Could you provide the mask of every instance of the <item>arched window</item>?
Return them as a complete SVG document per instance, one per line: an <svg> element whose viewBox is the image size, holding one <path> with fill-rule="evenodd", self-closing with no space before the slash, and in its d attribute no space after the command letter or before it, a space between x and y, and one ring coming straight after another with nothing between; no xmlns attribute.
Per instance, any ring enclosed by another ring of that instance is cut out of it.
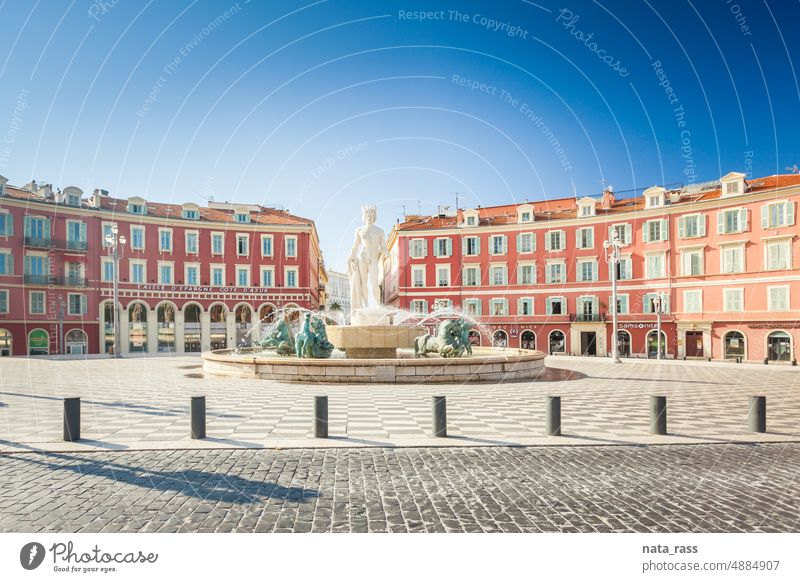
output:
<svg viewBox="0 0 800 582"><path fill-rule="evenodd" d="M623 330L617 330L617 345L620 358L621 357L629 357L631 354L631 336L627 331Z"/></svg>
<svg viewBox="0 0 800 582"><path fill-rule="evenodd" d="M535 335L531 330L526 330L521 334L520 347L523 349L536 350L536 340Z"/></svg>
<svg viewBox="0 0 800 582"><path fill-rule="evenodd" d="M248 347L252 345L252 340L250 332L252 325L252 312L251 307L245 304L238 305L235 311L236 333L236 347Z"/></svg>
<svg viewBox="0 0 800 582"><path fill-rule="evenodd" d="M792 343L791 336L787 333L783 331L772 331L767 338L767 356L770 361L788 361L792 360Z"/></svg>
<svg viewBox="0 0 800 582"><path fill-rule="evenodd" d="M129 352L147 352L147 314L148 308L144 303L138 302L134 302L128 307L129 323Z"/></svg>
<svg viewBox="0 0 800 582"><path fill-rule="evenodd" d="M114 338L114 319L115 315L114 311L113 302L107 300L103 305L103 353L109 354L113 354ZM120 333L124 333L125 331L121 329Z"/></svg>
<svg viewBox="0 0 800 582"><path fill-rule="evenodd" d="M742 333L737 331L731 331L725 334L723 341L724 353L724 358L729 359L740 357L745 358L745 339Z"/></svg>
<svg viewBox="0 0 800 582"><path fill-rule="evenodd" d="M259 312L259 321L262 323L266 323L268 324L273 322L275 317L275 306L268 304L263 306L262 306Z"/></svg>
<svg viewBox="0 0 800 582"><path fill-rule="evenodd" d="M493 335L493 347L505 348L508 344L508 337L505 331L501 330L497 330Z"/></svg>
<svg viewBox="0 0 800 582"><path fill-rule="evenodd" d="M11 334L8 330L4 329L0 329L0 357L13 355L13 339Z"/></svg>
<svg viewBox="0 0 800 582"><path fill-rule="evenodd" d="M657 330L651 330L647 336L647 354L648 358L655 358L657 357L659 345L658 340L658 334ZM660 346L662 359L667 352L667 338L666 334L663 330L661 333L661 342Z"/></svg>
<svg viewBox="0 0 800 582"><path fill-rule="evenodd" d="M549 335L549 353L554 354L565 353L566 349L565 334L560 330L552 330Z"/></svg>
<svg viewBox="0 0 800 582"><path fill-rule="evenodd" d="M87 334L82 329L73 329L66 334L65 341L65 352L68 354L86 354L88 346Z"/></svg>
<svg viewBox="0 0 800 582"><path fill-rule="evenodd" d="M481 344L481 338L480 333L474 330L473 330L469 332L468 336L470 343L474 346L480 346Z"/></svg>
<svg viewBox="0 0 800 582"><path fill-rule="evenodd" d="M201 320L200 322L201 308L195 304L190 304L183 307L184 315L184 352L201 352Z"/></svg>
<svg viewBox="0 0 800 582"><path fill-rule="evenodd" d="M50 338L48 332L42 329L35 329L28 334L28 354L33 356L36 355L45 355L49 354Z"/></svg>
<svg viewBox="0 0 800 582"><path fill-rule="evenodd" d="M158 334L158 352L174 352L175 330L175 309L173 305L164 303L157 308Z"/></svg>
<svg viewBox="0 0 800 582"><path fill-rule="evenodd" d="M210 308L210 337L211 349L223 349L227 347L226 309L222 304L216 304Z"/></svg>

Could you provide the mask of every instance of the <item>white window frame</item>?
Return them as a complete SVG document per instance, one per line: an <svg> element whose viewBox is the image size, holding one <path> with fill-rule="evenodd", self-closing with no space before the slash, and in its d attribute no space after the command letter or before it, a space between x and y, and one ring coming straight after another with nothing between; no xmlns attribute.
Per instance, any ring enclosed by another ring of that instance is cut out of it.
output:
<svg viewBox="0 0 800 582"><path fill-rule="evenodd" d="M463 279L462 284L467 287L477 287L481 285L481 269L479 264L467 264L463 266L463 271L462 275ZM473 285L467 283L467 270L475 270L476 274L475 280L477 282Z"/></svg>
<svg viewBox="0 0 800 582"><path fill-rule="evenodd" d="M782 312L791 310L791 289L790 285L776 285L767 287L767 310L771 312L773 311ZM781 290L785 292L785 304L782 306L776 306L773 302L772 292L775 290Z"/></svg>
<svg viewBox="0 0 800 582"><path fill-rule="evenodd" d="M251 269L249 265L245 265L237 264L235 268L235 287L242 288L247 288L251 286ZM245 273L245 282L243 285L240 281L240 274Z"/></svg>
<svg viewBox="0 0 800 582"><path fill-rule="evenodd" d="M29 291L28 298L28 313L31 315L45 315L47 310L47 297L45 291L38 290ZM42 306L41 311L34 311L34 305L33 296L36 295L40 295L42 298L41 304Z"/></svg>
<svg viewBox="0 0 800 582"><path fill-rule="evenodd" d="M275 288L275 270L274 266L262 266L260 269L260 286L264 288ZM270 285L265 284L264 274L269 272L270 276Z"/></svg>
<svg viewBox="0 0 800 582"><path fill-rule="evenodd" d="M82 293L67 293L67 315L72 316L79 316L86 315L87 302L86 295ZM71 298L73 297L79 297L79 310L77 313L73 312L71 308L72 307Z"/></svg>
<svg viewBox="0 0 800 582"><path fill-rule="evenodd" d="M595 230L593 226L587 226L585 227L581 227L576 229L576 249L593 249L594 247ZM590 244L584 246L583 233L589 232Z"/></svg>
<svg viewBox="0 0 800 582"><path fill-rule="evenodd" d="M795 205L793 201L789 200L783 200L779 201L772 201L763 205L761 209L761 225L764 230L783 228L793 226L795 222ZM783 206L783 221L779 224L772 223L772 208Z"/></svg>
<svg viewBox="0 0 800 582"><path fill-rule="evenodd" d="M412 265L410 273L411 275L411 287L416 288L424 288L427 286L426 277L426 265ZM422 285L416 285L416 279L417 281L416 273L421 273L422 277L421 278Z"/></svg>
<svg viewBox="0 0 800 582"><path fill-rule="evenodd" d="M262 257L274 257L274 235L270 234L260 234L261 254ZM269 253L265 253L264 243L268 240L269 242Z"/></svg>
<svg viewBox="0 0 800 582"><path fill-rule="evenodd" d="M489 286L508 286L508 267L506 263L489 263ZM502 269L503 276L503 280L500 284L495 282L495 269Z"/></svg>
<svg viewBox="0 0 800 582"><path fill-rule="evenodd" d="M617 300L623 299L624 309L617 312L618 315L626 315L630 314L630 303L629 294L625 293L617 293ZM613 304L613 300L612 296L609 296L608 303L609 307Z"/></svg>
<svg viewBox="0 0 800 582"><path fill-rule="evenodd" d="M681 276L701 276L705 275L705 257L704 246L697 246L693 247L684 247L680 249ZM695 274L691 273L691 261L690 256L694 254L699 254L700 259L699 264L700 268L700 272Z"/></svg>
<svg viewBox="0 0 800 582"><path fill-rule="evenodd" d="M517 316L531 316L535 315L535 308L534 310L535 303L534 298L530 296L526 296L522 297L519 297L517 301ZM527 301L530 305L530 313L523 313L522 305Z"/></svg>
<svg viewBox="0 0 800 582"><path fill-rule="evenodd" d="M733 288L723 288L722 292L723 298L723 312L744 312L744 289L740 287L735 287ZM738 292L740 305L738 309L734 309L729 304L728 293L731 292Z"/></svg>
<svg viewBox="0 0 800 582"><path fill-rule="evenodd" d="M250 238L249 233L242 233L238 232L235 234L236 256L239 257L248 257L250 248ZM240 241L244 239L244 253L240 247Z"/></svg>
<svg viewBox="0 0 800 582"><path fill-rule="evenodd" d="M792 237L781 237L781 238L764 241L763 271L776 271L792 269ZM770 260L770 249L778 246L785 247L786 266L781 267L772 267Z"/></svg>
<svg viewBox="0 0 800 582"><path fill-rule="evenodd" d="M101 257L101 267L100 278L101 282L105 282L112 283L113 281L113 260L109 257ZM106 278L106 265L111 264L112 274L112 278L110 279Z"/></svg>
<svg viewBox="0 0 800 582"><path fill-rule="evenodd" d="M517 253L525 255L529 254L533 254L536 250L536 234L533 232L527 231L529 232L521 232L517 234L516 243L517 241ZM521 242L522 242L522 237L530 237L530 246L528 250L523 250Z"/></svg>
<svg viewBox="0 0 800 582"><path fill-rule="evenodd" d="M489 236L488 240L489 248L489 256L505 256L508 252L508 239L507 235L501 234L494 234ZM495 239L500 239L500 250L498 253L495 249Z"/></svg>
<svg viewBox="0 0 800 582"><path fill-rule="evenodd" d="M546 284L562 284L566 282L567 274L566 261L563 259L558 259L554 260L547 260L545 267L545 280ZM559 281L553 281L552 278L551 265L560 265L561 276Z"/></svg>
<svg viewBox="0 0 800 582"><path fill-rule="evenodd" d="M727 208L720 210L717 214L717 235L726 235L743 233L749 231L750 213L748 209L744 207L737 207L735 208ZM737 230L727 230L727 221L726 217L728 213L738 213L737 220Z"/></svg>
<svg viewBox="0 0 800 582"><path fill-rule="evenodd" d="M147 284L147 259L129 259L129 282L133 284ZM143 281L135 281L134 272L134 266L138 266L142 267Z"/></svg>
<svg viewBox="0 0 800 582"><path fill-rule="evenodd" d="M509 312L508 299L506 298L491 298L489 301L489 317L507 317L511 314ZM494 307L496 305L502 305L502 313L496 314Z"/></svg>
<svg viewBox="0 0 800 582"><path fill-rule="evenodd" d="M631 223L614 223L609 226L609 240L612 240L613 236L613 232L619 227L622 227L622 236L618 238L622 246L628 246L632 244L633 240L633 236L632 227Z"/></svg>
<svg viewBox="0 0 800 582"><path fill-rule="evenodd" d="M199 255L200 253L200 235L198 230L186 230L184 239L185 245L185 250L186 254ZM189 241L190 235L194 235L196 238L196 246L195 250L189 250Z"/></svg>
<svg viewBox="0 0 800 582"><path fill-rule="evenodd" d="M218 256L222 257L225 253L225 233L220 231L214 231L210 233L210 254L213 256ZM214 250L214 241L216 237L221 241L220 249L219 253Z"/></svg>
<svg viewBox="0 0 800 582"><path fill-rule="evenodd" d="M293 259L298 257L299 253L298 243L298 239L297 235L284 235L284 257ZM293 242L294 249L294 253L292 254L289 253L289 241Z"/></svg>
<svg viewBox="0 0 800 582"><path fill-rule="evenodd" d="M474 257L480 255L480 237L476 235L469 236L464 236L464 256ZM477 252L473 253L467 252L469 247L469 241L473 239L476 243L475 248L476 246Z"/></svg>
<svg viewBox="0 0 800 582"><path fill-rule="evenodd" d="M653 252L651 253L644 253L645 263L645 279L662 279L667 277L667 261L666 252ZM649 271L651 271L650 257L660 257L661 259L662 275L655 275Z"/></svg>
<svg viewBox="0 0 800 582"><path fill-rule="evenodd" d="M9 300L10 294L8 289L0 289L0 296L5 298L0 302L0 306L4 306L0 309L0 313L5 314L9 314Z"/></svg>
<svg viewBox="0 0 800 582"><path fill-rule="evenodd" d="M427 239L423 238L410 238L409 241L409 257L412 259L421 259L427 257ZM420 252L418 252L417 246L421 246Z"/></svg>
<svg viewBox="0 0 800 582"><path fill-rule="evenodd" d="M283 286L287 288L300 288L299 273L299 267L295 266L285 266L284 269L284 275ZM290 272L294 273L296 285L292 286L288 285Z"/></svg>
<svg viewBox="0 0 800 582"><path fill-rule="evenodd" d="M157 274L158 278L158 283L164 285L175 285L175 276L174 261L158 261L158 270ZM162 275L162 267L169 267L171 275L171 281L164 281Z"/></svg>
<svg viewBox="0 0 800 582"><path fill-rule="evenodd" d="M160 227L158 230L158 237L159 253L172 253L174 246L173 229L166 227ZM170 248L164 248L162 234L167 232L169 235Z"/></svg>
<svg viewBox="0 0 800 582"><path fill-rule="evenodd" d="M452 237L438 237L433 240L433 253L434 257L441 258L448 258L452 256ZM440 241L444 241L445 250L444 254L440 251Z"/></svg>
<svg viewBox="0 0 800 582"><path fill-rule="evenodd" d="M683 313L702 313L703 307L703 293L702 289L687 289L683 291ZM689 309L691 303L689 299L690 296L697 296L697 309Z"/></svg>
<svg viewBox="0 0 800 582"><path fill-rule="evenodd" d="M226 287L226 264L219 264L211 263L209 266L209 285L213 287ZM222 280L220 284L214 284L214 277L215 271L221 271L222 276Z"/></svg>
<svg viewBox="0 0 800 582"><path fill-rule="evenodd" d="M588 282L597 281L599 278L599 267L597 259L591 258L581 258L576 261L577 279L578 282ZM592 264L592 279L584 279L583 268L584 264Z"/></svg>
<svg viewBox="0 0 800 582"><path fill-rule="evenodd" d="M201 264L196 262L192 262L190 263L184 263L184 276L183 280L185 285L197 286L201 285ZM194 284L189 281L189 268L193 268L197 269L197 280Z"/></svg>
<svg viewBox="0 0 800 582"><path fill-rule="evenodd" d="M451 268L451 264L443 264L435 264L436 284L437 287L452 287ZM446 285L441 285L440 279L439 277L440 273L440 269L444 269L447 274L447 278Z"/></svg>
<svg viewBox="0 0 800 582"><path fill-rule="evenodd" d="M745 242L739 242L732 244L720 244L720 273L723 274L744 273L746 269L746 261ZM740 269L730 271L726 270L726 261L725 263L726 253L729 250L737 250L740 254Z"/></svg>
<svg viewBox="0 0 800 582"><path fill-rule="evenodd" d="M537 281L536 265L535 261L520 261L517 265L517 285L535 285ZM523 282L522 271L523 267L530 267L531 271L531 282Z"/></svg>
<svg viewBox="0 0 800 582"><path fill-rule="evenodd" d="M411 312L415 314L428 314L428 304L426 300L420 299L412 299L409 304ZM420 307L420 309L417 308Z"/></svg>
<svg viewBox="0 0 800 582"><path fill-rule="evenodd" d="M130 245L131 250L144 251L146 247L146 230L144 225L130 225ZM134 231L141 232L141 246L134 246Z"/></svg>
<svg viewBox="0 0 800 582"><path fill-rule="evenodd" d="M691 239L704 237L707 233L706 224L706 215L701 213L695 213L691 214L688 214L678 217L678 239ZM687 234L688 228L688 221L692 219L696 220L697 234L691 235Z"/></svg>
<svg viewBox="0 0 800 582"><path fill-rule="evenodd" d="M545 250L548 252L557 252L565 250L567 245L566 242L566 231L562 229L552 229L545 232ZM558 248L554 248L552 244L552 235L558 234L559 242Z"/></svg>

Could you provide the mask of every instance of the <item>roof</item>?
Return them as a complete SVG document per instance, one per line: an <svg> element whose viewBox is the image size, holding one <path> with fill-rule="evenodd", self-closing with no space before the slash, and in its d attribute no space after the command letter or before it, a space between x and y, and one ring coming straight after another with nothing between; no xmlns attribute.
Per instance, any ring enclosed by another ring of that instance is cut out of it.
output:
<svg viewBox="0 0 800 582"><path fill-rule="evenodd" d="M567 197L557 199L483 207L468 210L477 210L481 226L517 224L517 209L522 206L531 206L536 220L542 221L577 218L577 203L584 198ZM396 225L396 229L402 231L411 231L453 227L463 222L463 210L459 208L457 216L432 216L416 217ZM679 193L680 199L675 202L670 202L671 206L721 198L721 191L718 180L699 186L706 186L699 188L685 188L668 190L664 194L669 198L671 194ZM749 194L800 185L800 174L785 174L752 179L747 181ZM608 209L601 208L599 201L596 210L596 216L611 215L644 209L645 203L643 196L636 196L631 198L616 199Z"/></svg>

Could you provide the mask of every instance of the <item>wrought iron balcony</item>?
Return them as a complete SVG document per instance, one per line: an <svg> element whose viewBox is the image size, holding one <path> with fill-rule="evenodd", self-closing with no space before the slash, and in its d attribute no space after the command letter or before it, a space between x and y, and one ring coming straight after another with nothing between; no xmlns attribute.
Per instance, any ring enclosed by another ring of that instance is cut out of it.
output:
<svg viewBox="0 0 800 582"><path fill-rule="evenodd" d="M88 250L88 242L81 240L71 240L55 239L47 237L38 237L24 236L24 245L30 248L53 249L58 249L84 252Z"/></svg>
<svg viewBox="0 0 800 582"><path fill-rule="evenodd" d="M87 287L87 277L71 275L66 277L54 277L47 275L23 274L23 275L23 282L28 285L34 285L47 286L51 285L58 286L83 287Z"/></svg>
<svg viewBox="0 0 800 582"><path fill-rule="evenodd" d="M571 320L577 322L602 322L606 320L606 313L579 313L571 315Z"/></svg>

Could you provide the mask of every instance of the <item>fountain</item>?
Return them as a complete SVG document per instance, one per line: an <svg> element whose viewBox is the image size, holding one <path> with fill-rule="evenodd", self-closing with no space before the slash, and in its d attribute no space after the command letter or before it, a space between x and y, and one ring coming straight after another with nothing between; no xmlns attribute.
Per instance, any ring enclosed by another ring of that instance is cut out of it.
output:
<svg viewBox="0 0 800 582"><path fill-rule="evenodd" d="M204 371L210 374L261 378L291 382L384 383L460 383L472 381L502 381L535 378L545 370L544 353L532 350L472 346L469 333L485 328L472 317L438 303L431 314L421 315L381 305L379 285L382 261L386 254L385 234L375 223L376 213L374 205L362 208L363 226L356 229L354 245L348 260L348 272L351 284L352 315L350 324L346 325L323 313L295 307L278 310L270 322L262 322L261 336L252 340L253 347L218 350L203 353Z"/></svg>

